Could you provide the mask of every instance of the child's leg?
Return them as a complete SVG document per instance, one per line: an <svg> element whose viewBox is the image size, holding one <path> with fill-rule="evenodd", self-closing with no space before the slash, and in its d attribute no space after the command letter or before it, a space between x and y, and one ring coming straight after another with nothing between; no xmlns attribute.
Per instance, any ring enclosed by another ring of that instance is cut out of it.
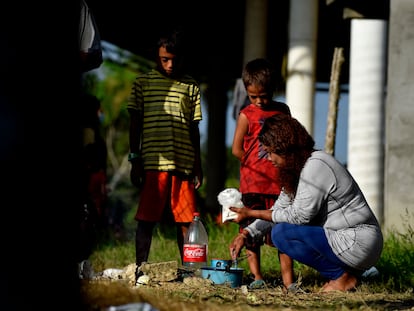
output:
<svg viewBox="0 0 414 311"><path fill-rule="evenodd" d="M139 269L142 263L147 261L148 259L152 241L152 237L153 229L156 223L154 222L138 221L137 224L135 244L136 257L136 261L135 282L143 274Z"/></svg>
<svg viewBox="0 0 414 311"><path fill-rule="evenodd" d="M294 278L293 261L289 256L279 251L278 253L280 264L282 280L285 287L287 288L294 282Z"/></svg>
<svg viewBox="0 0 414 311"><path fill-rule="evenodd" d="M260 246L253 246L255 247L246 248L247 261L248 261L250 271L254 276L254 280L262 280L263 278L260 268Z"/></svg>
<svg viewBox="0 0 414 311"><path fill-rule="evenodd" d="M189 227L190 223L177 223L176 226L176 234L177 244L180 254L181 259L181 263L183 263L183 251L184 239Z"/></svg>

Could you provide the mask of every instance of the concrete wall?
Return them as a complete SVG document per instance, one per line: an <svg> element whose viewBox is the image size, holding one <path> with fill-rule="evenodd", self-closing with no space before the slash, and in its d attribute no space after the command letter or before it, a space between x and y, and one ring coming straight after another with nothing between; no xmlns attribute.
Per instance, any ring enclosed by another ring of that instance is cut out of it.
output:
<svg viewBox="0 0 414 311"><path fill-rule="evenodd" d="M384 232L391 229L395 229L400 232L406 232L406 225L414 223L414 56L414 0L391 0L390 5L390 15L389 30L387 94L385 112L385 135L384 202Z"/></svg>

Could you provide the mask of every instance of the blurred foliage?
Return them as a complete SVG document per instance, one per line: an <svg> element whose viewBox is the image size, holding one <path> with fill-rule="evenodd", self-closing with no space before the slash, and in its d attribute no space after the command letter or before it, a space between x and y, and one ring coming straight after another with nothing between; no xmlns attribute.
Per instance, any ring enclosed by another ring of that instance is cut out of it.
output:
<svg viewBox="0 0 414 311"><path fill-rule="evenodd" d="M97 69L86 73L83 78L83 87L86 93L90 93L98 98L101 104L101 110L103 117L101 121L101 133L105 140L108 151L108 168L107 172L109 178L117 174L117 171L121 169L123 160L129 152L128 129L129 131L129 116L127 110L128 99L131 91L132 83L138 74L148 71L153 66L153 62L118 49L115 51L111 51L112 58L106 57L102 65Z"/></svg>

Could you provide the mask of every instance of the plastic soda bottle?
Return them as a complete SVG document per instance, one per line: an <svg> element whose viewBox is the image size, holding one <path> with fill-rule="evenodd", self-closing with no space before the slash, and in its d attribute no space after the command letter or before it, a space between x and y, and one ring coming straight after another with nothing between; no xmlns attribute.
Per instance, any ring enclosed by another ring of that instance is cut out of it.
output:
<svg viewBox="0 0 414 311"><path fill-rule="evenodd" d="M200 212L194 212L193 216L193 220L189 227L186 235L184 239L183 252L183 265L190 268L194 271L197 276L201 274L200 268L207 266L208 248L208 236L205 228L200 218Z"/></svg>

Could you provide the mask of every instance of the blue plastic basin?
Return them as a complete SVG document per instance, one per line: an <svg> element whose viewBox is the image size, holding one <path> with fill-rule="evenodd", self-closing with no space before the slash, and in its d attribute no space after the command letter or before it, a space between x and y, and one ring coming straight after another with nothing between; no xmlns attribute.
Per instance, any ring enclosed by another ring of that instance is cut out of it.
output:
<svg viewBox="0 0 414 311"><path fill-rule="evenodd" d="M243 273L244 269L238 268L229 268L229 269L213 267L201 267L201 273L203 278L211 280L215 284L229 284L233 288L240 287L242 284Z"/></svg>

